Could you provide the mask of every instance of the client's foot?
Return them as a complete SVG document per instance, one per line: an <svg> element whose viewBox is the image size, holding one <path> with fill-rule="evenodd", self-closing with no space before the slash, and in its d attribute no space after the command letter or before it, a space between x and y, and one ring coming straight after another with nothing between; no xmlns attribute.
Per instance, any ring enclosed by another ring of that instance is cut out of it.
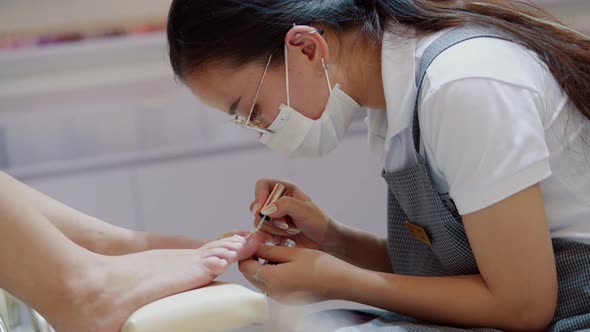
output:
<svg viewBox="0 0 590 332"><path fill-rule="evenodd" d="M245 241L243 237L236 236L211 242L196 250L155 250L128 255L111 257L101 256L97 265L90 269L89 274L73 287L74 290L69 298L65 297L59 312L46 313L48 319L58 332L77 332L81 331L102 332L119 332L127 318L140 307L164 297L210 284L218 276L224 272L230 264L251 256L257 251L258 241Z"/></svg>

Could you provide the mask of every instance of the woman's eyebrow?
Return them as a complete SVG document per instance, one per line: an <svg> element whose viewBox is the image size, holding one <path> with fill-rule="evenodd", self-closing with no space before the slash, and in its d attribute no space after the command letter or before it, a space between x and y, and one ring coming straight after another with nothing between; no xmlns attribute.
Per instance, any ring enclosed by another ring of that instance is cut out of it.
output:
<svg viewBox="0 0 590 332"><path fill-rule="evenodd" d="M228 111L229 115L233 115L232 116L236 114L237 110L238 107L242 97L241 96L237 98L237 100L233 102L230 106Z"/></svg>

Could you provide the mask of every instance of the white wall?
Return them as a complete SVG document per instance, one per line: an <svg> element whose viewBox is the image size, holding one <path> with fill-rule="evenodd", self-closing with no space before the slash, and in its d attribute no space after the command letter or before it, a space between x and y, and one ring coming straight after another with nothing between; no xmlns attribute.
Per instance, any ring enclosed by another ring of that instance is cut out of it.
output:
<svg viewBox="0 0 590 332"><path fill-rule="evenodd" d="M157 22L164 22L169 5L172 0L127 0L123 1L113 0L103 0L99 1L87 0L1 0L0 5L0 33L18 33L28 32L35 33L55 31L89 30L94 28L112 25L117 26L141 23L151 20Z"/></svg>

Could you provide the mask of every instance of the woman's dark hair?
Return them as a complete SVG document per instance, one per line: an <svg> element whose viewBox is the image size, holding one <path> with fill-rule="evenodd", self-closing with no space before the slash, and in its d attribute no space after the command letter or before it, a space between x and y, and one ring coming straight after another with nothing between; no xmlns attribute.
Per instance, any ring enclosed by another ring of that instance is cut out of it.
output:
<svg viewBox="0 0 590 332"><path fill-rule="evenodd" d="M590 38L563 25L550 15L528 2L511 0L285 0L174 0L171 5L167 30L171 63L176 76L183 80L193 71L205 64L218 63L237 66L256 61L263 63L272 52L277 63L281 58L285 35L295 23L321 27L340 33L353 30L359 31L370 41L380 43L386 30L401 34L413 30L418 38L444 29L466 25L481 25L496 28L506 32L514 41L535 52L546 65L575 106L586 118L590 119Z"/></svg>

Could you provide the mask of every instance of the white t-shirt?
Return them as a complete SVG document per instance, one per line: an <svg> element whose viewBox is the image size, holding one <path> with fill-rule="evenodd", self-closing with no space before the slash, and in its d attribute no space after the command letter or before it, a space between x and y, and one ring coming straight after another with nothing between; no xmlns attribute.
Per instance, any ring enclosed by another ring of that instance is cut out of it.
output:
<svg viewBox="0 0 590 332"><path fill-rule="evenodd" d="M568 99L544 64L531 52L511 42L488 38L477 38L459 44L442 53L432 64L424 81L420 104L421 135L423 151L430 167L437 191L450 194L462 216L485 208L540 182L552 237L590 242L590 122L570 106ZM416 92L415 71L423 52L442 32L422 39L399 39L386 34L383 44L382 71L387 110L368 110L369 143L371 151L380 157L389 173L408 166L414 159L411 125Z"/></svg>

